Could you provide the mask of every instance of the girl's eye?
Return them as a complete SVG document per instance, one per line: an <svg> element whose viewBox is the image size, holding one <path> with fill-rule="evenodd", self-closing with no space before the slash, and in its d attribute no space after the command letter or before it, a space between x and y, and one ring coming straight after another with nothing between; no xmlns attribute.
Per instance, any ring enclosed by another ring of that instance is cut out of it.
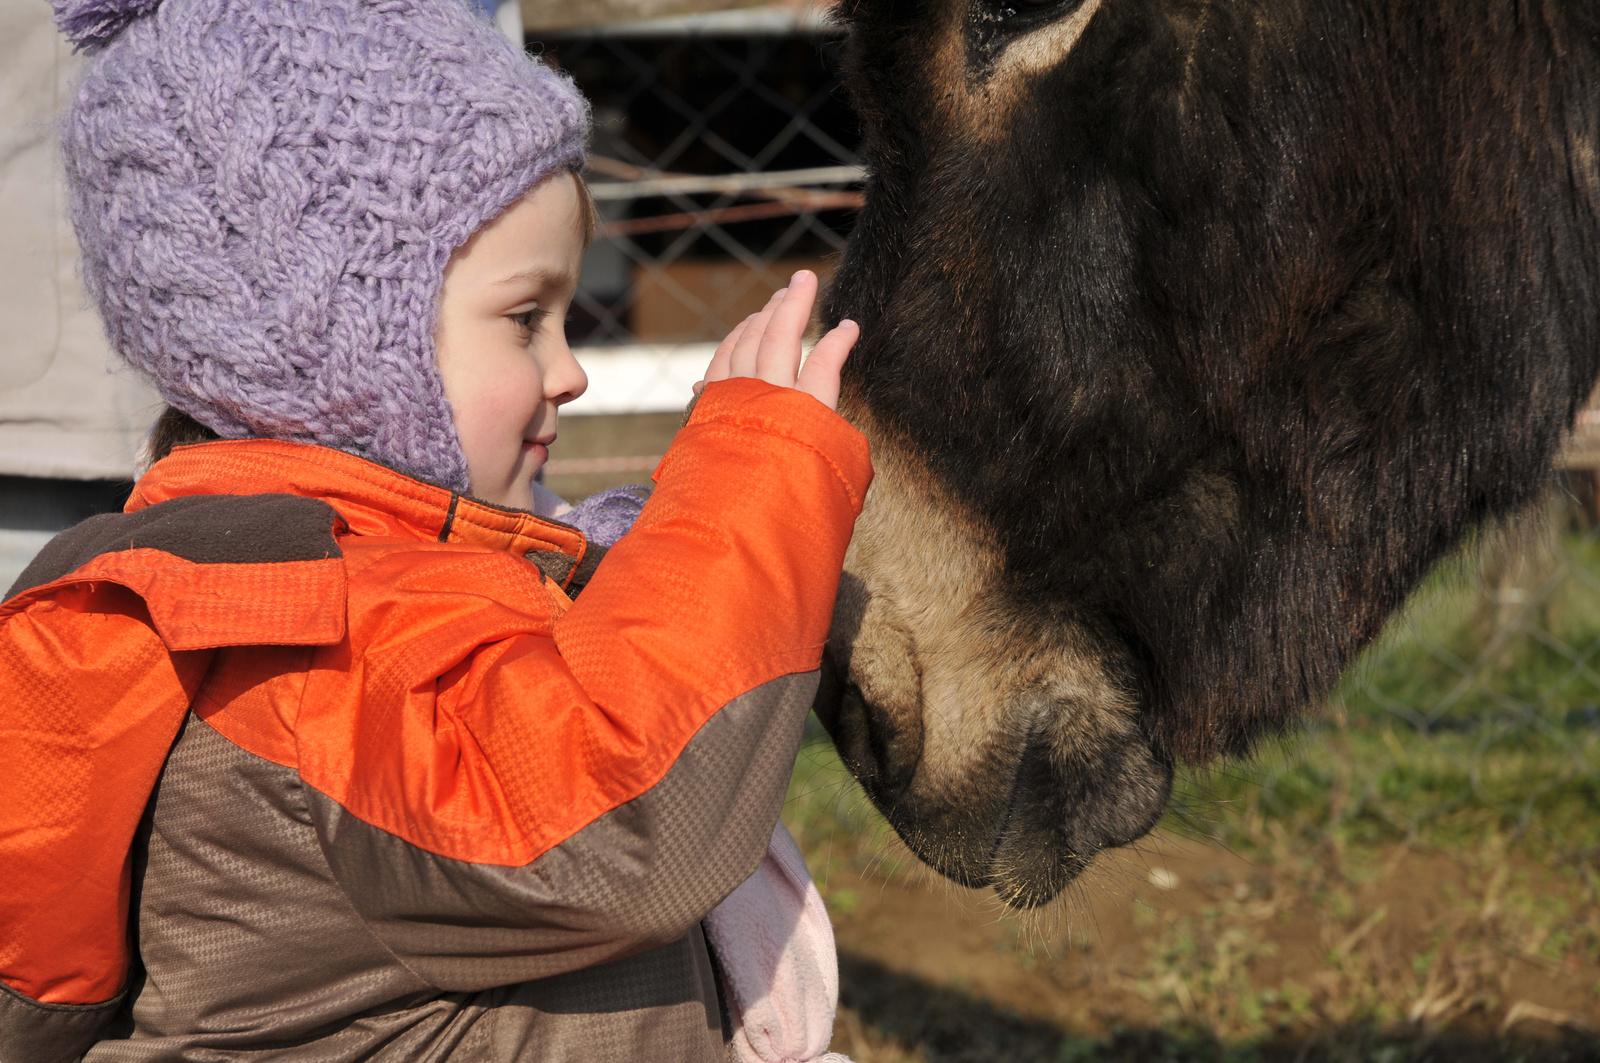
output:
<svg viewBox="0 0 1600 1063"><path fill-rule="evenodd" d="M544 309L536 307L529 310L510 315L511 320L518 326L519 330L530 333L535 330L539 323L549 316L550 312Z"/></svg>

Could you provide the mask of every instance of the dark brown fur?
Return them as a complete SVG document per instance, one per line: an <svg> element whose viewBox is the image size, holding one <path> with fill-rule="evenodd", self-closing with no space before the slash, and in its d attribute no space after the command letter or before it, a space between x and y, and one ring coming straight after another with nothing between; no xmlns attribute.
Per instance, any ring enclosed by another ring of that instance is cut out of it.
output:
<svg viewBox="0 0 1600 1063"><path fill-rule="evenodd" d="M985 553L928 557L927 564L969 563L985 573L984 626L967 612L907 620L906 653L955 629L985 638L995 660L1070 641L1074 687L1101 705L1130 704L1142 757L1106 756L1115 717L1071 697L1039 705L1048 675L939 704L939 713L978 713L995 744L939 749L918 726L914 756L903 748L902 726L862 694L895 670L881 649L865 664L850 655L857 631L838 629L830 653L839 682L820 707L853 769L910 842L942 871L1029 904L1051 897L1099 847L1127 842L1157 820L1171 763L1242 752L1321 697L1427 570L1476 525L1526 506L1544 489L1553 453L1600 371L1599 7L1574 0L1104 0L1070 50L1041 63L1043 34L1084 7L1081 0L845 0L851 32L848 89L864 121L868 203L834 286L828 316L857 318L865 334L847 369L844 407L927 488L917 513L878 525L929 526L935 507L974 528ZM910 564L891 571L864 547L846 581L901 610Z"/></svg>

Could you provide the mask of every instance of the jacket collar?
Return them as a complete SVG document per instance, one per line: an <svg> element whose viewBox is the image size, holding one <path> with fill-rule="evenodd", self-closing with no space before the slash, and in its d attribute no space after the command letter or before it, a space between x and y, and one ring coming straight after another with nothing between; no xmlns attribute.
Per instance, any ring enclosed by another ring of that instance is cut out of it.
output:
<svg viewBox="0 0 1600 1063"><path fill-rule="evenodd" d="M124 510L131 512L172 499L189 495L286 493L320 499L335 507L351 534L464 544L525 556L536 551L557 551L581 562L587 547L581 532L523 511L499 507L423 482L367 460L326 447L267 439L217 441L179 447L152 467L136 485Z"/></svg>

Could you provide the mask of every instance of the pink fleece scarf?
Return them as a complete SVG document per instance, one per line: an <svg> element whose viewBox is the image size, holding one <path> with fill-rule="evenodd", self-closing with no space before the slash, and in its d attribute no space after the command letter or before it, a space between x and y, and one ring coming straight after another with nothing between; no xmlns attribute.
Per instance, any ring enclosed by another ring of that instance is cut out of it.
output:
<svg viewBox="0 0 1600 1063"><path fill-rule="evenodd" d="M729 1057L737 1063L851 1063L845 1056L827 1051L832 1036L839 984L835 942L826 908L794 839L781 822L776 825L766 855L756 871L703 921L722 971L734 1033Z"/></svg>

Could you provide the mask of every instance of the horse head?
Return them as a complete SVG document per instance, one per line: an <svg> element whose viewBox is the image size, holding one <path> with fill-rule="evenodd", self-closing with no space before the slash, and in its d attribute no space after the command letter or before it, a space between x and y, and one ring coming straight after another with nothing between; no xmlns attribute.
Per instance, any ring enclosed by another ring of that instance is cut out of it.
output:
<svg viewBox="0 0 1600 1063"><path fill-rule="evenodd" d="M1026 907L1051 898L1102 849L1139 838L1164 812L1175 764L1242 752L1317 702L1433 563L1478 524L1529 505L1545 487L1553 454L1600 371L1600 11L1581 0L845 0L848 91L863 120L867 199L826 312L862 323L840 407L871 439L877 476L847 560L817 708L848 765L909 846L942 873Z"/></svg>

